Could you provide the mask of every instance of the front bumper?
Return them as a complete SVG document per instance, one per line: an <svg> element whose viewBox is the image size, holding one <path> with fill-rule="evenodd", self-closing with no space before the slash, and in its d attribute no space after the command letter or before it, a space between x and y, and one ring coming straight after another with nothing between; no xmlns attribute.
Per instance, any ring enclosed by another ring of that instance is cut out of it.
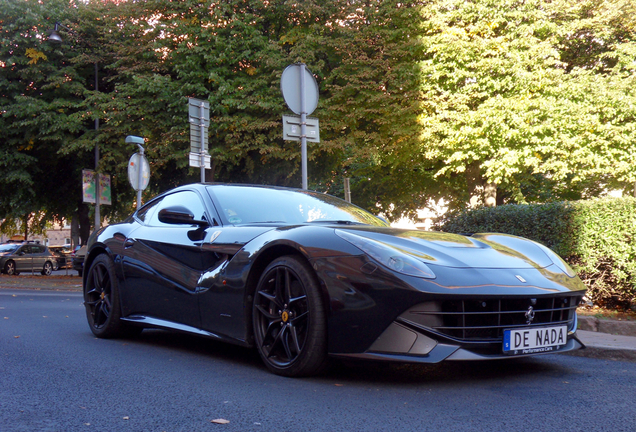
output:
<svg viewBox="0 0 636 432"><path fill-rule="evenodd" d="M577 324L575 313L571 326L572 330L568 332L566 344L557 348L549 349L542 352L512 355L504 354L502 349L503 341L473 342L468 343L456 341L432 331L421 330L411 325L407 325L397 320L390 325L365 353L333 353L333 357L391 361L409 363L436 363L447 360L451 361L486 360L509 359L514 358L566 352L584 348L586 347L578 338L575 331Z"/></svg>

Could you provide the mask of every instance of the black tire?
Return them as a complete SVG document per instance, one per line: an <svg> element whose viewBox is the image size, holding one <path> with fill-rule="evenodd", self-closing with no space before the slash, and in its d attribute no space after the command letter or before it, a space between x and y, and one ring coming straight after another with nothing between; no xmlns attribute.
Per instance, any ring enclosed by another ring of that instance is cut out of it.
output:
<svg viewBox="0 0 636 432"><path fill-rule="evenodd" d="M121 311L117 279L113 262L111 258L105 254L101 254L91 264L84 288L84 301L89 326L94 335L100 338L112 338L124 335L124 325L121 320Z"/></svg>
<svg viewBox="0 0 636 432"><path fill-rule="evenodd" d="M15 262L11 260L10 260L5 263L4 272L5 273L8 275L15 275L20 274L16 271Z"/></svg>
<svg viewBox="0 0 636 432"><path fill-rule="evenodd" d="M52 274L53 268L52 263L48 261L45 263L41 272L42 275L49 276Z"/></svg>
<svg viewBox="0 0 636 432"><path fill-rule="evenodd" d="M270 371L279 375L293 377L314 375L325 367L327 359L326 315L317 280L311 267L302 259L294 256L283 256L270 263L261 276L254 295L252 314L255 343L263 361Z"/></svg>

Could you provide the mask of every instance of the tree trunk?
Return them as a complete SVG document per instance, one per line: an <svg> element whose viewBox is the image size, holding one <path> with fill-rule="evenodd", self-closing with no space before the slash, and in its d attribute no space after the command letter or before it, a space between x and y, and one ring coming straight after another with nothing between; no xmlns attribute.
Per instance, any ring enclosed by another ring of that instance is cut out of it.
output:
<svg viewBox="0 0 636 432"><path fill-rule="evenodd" d="M497 190L497 185L494 183L484 183L484 202L485 206L492 207L496 206Z"/></svg>
<svg viewBox="0 0 636 432"><path fill-rule="evenodd" d="M85 203L81 203L78 209L79 229L80 245L86 245L88 241L90 234L90 224L89 211L88 207Z"/></svg>
<svg viewBox="0 0 636 432"><path fill-rule="evenodd" d="M475 161L466 166L465 176L468 193L470 197L470 205L473 207L483 204L483 205L492 207L497 205L497 185L494 183L488 183L481 174L480 162Z"/></svg>
<svg viewBox="0 0 636 432"><path fill-rule="evenodd" d="M71 220L71 242L73 250L77 245L80 245L79 226L79 211L76 211Z"/></svg>
<svg viewBox="0 0 636 432"><path fill-rule="evenodd" d="M28 233L29 231L28 226L28 222L29 214L25 214L24 219L24 241L26 242L28 239Z"/></svg>
<svg viewBox="0 0 636 432"><path fill-rule="evenodd" d="M215 159L212 159L211 164L211 168L205 170L205 181L208 182L214 182L215 175L216 161Z"/></svg>

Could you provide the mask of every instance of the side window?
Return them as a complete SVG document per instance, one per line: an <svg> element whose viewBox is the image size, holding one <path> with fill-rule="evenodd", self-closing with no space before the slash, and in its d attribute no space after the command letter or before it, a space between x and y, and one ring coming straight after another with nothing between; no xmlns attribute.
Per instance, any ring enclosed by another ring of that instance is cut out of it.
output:
<svg viewBox="0 0 636 432"><path fill-rule="evenodd" d="M151 219L150 218L157 206L161 201L162 200L158 200L154 202L142 207L136 214L136 217L143 222L147 222Z"/></svg>
<svg viewBox="0 0 636 432"><path fill-rule="evenodd" d="M165 224L159 221L158 216L160 210L168 207L179 206L187 208L191 212L193 213L195 220L210 220L206 215L206 213L204 205L197 193L190 191L183 191L165 196L150 214L148 224L152 226L172 226L174 225Z"/></svg>
<svg viewBox="0 0 636 432"><path fill-rule="evenodd" d="M41 253L42 251L40 246L31 246L31 253L35 254L37 253Z"/></svg>

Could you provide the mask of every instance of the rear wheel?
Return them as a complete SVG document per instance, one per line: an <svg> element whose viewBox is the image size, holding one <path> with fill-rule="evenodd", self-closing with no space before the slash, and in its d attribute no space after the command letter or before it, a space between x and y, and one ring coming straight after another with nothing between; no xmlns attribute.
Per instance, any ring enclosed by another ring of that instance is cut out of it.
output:
<svg viewBox="0 0 636 432"><path fill-rule="evenodd" d="M47 261L44 265L43 270L42 268L41 274L44 275L48 276L52 274L53 268L51 262Z"/></svg>
<svg viewBox="0 0 636 432"><path fill-rule="evenodd" d="M273 261L265 270L260 279L254 296L253 309L253 327L256 345L260 355L267 367L274 373L285 376L306 376L316 374L325 366L327 357L327 344L325 311L318 284L312 269L305 261L294 256L284 256Z"/></svg>
<svg viewBox="0 0 636 432"><path fill-rule="evenodd" d="M124 326L120 320L121 314L118 286L113 262L109 256L102 254L97 257L91 264L84 288L84 303L86 308L87 320L92 332L98 337L103 338L109 338L123 336Z"/></svg>

